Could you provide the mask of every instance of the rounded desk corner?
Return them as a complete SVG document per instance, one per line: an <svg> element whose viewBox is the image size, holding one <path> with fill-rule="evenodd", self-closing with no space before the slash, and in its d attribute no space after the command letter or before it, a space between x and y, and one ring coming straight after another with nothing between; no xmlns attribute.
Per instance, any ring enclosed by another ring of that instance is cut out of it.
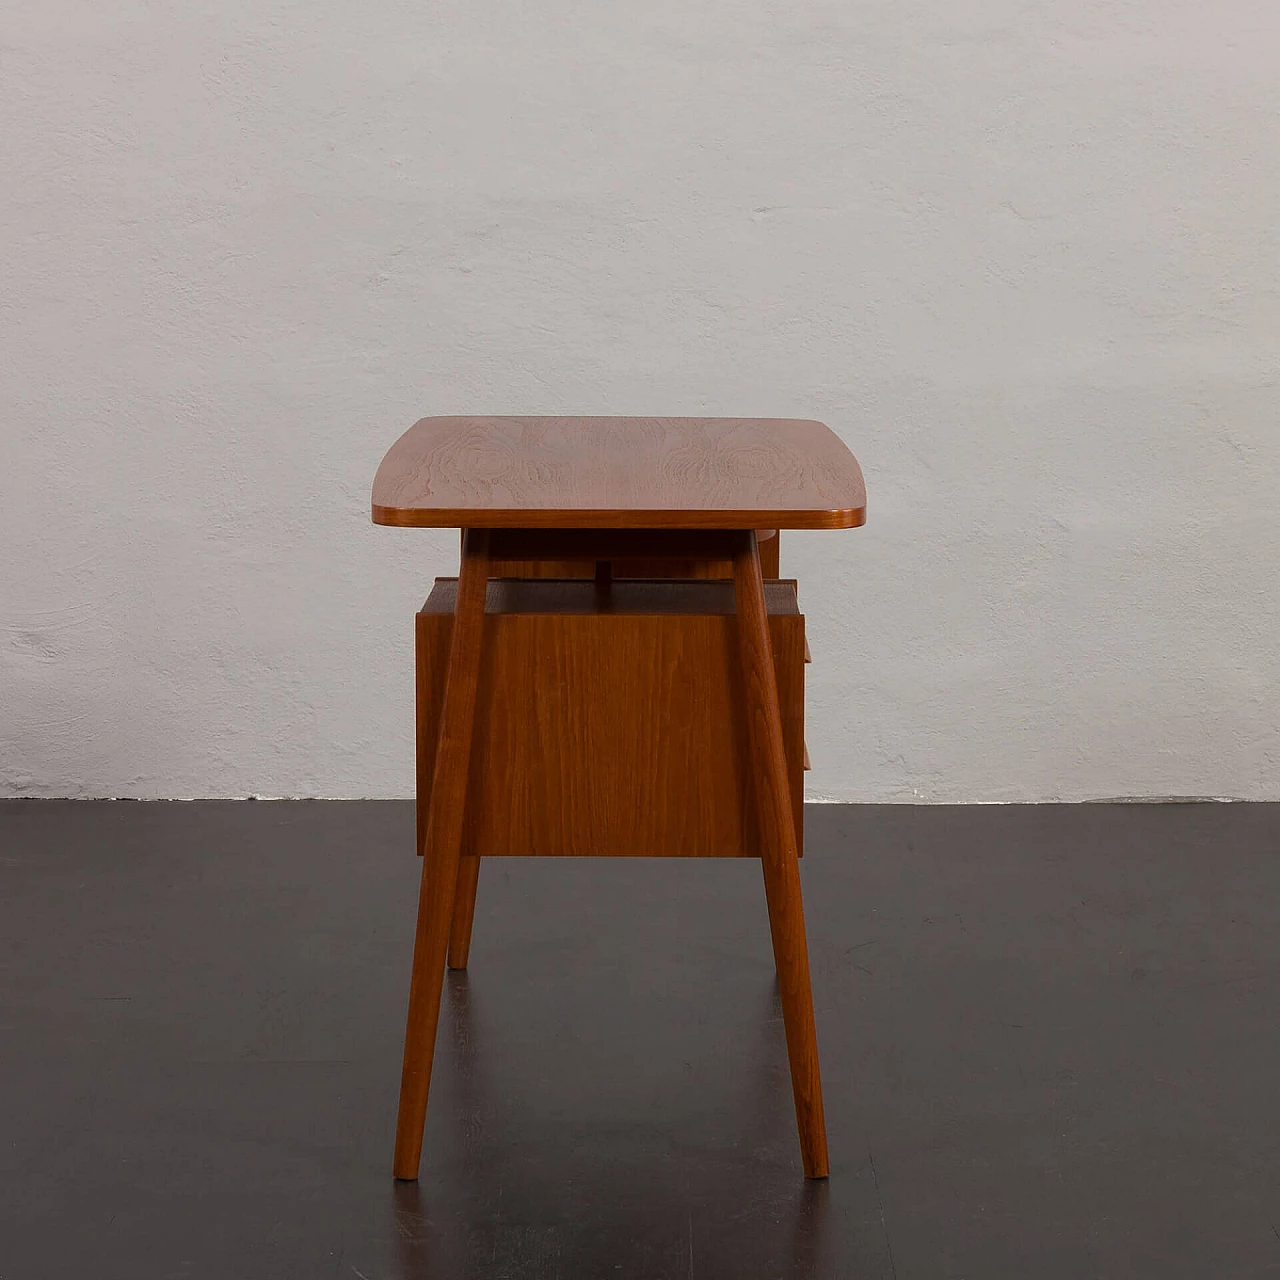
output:
<svg viewBox="0 0 1280 1280"><path fill-rule="evenodd" d="M834 529L849 529L863 527L866 522L866 506L865 501L860 507L845 509L835 513L836 518L830 527Z"/></svg>
<svg viewBox="0 0 1280 1280"><path fill-rule="evenodd" d="M414 518L414 511L401 508L382 505L375 502L371 504L371 520L376 525L394 527L413 527L418 523Z"/></svg>

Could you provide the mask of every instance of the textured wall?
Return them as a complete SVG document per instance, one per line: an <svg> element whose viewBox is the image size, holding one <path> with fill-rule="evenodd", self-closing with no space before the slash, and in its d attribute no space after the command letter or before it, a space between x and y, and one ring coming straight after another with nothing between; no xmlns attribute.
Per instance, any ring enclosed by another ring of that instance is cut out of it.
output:
<svg viewBox="0 0 1280 1280"><path fill-rule="evenodd" d="M451 536L371 527L367 488L383 448L418 415L457 412L709 413L821 417L864 461L872 504L866 530L788 537L783 570L801 575L815 658L810 705L811 795L843 799L1002 800L1186 793L1280 798L1280 431L1279 12L1273 3L1124 0L847 0L509 4L229 0L179 5L13 0L0 17L0 253L0 794L401 796L411 790L411 616L431 577L452 567Z"/></svg>

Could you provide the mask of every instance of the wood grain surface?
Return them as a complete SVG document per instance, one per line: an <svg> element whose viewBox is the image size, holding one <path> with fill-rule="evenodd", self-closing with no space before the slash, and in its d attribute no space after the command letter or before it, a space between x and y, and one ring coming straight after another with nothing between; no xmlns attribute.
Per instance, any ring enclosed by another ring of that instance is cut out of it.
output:
<svg viewBox="0 0 1280 1280"><path fill-rule="evenodd" d="M759 856L762 846L736 645L737 621L731 582L616 581L602 594L591 580L490 581L486 603L485 636L462 856L524 854L559 856ZM804 621L796 606L794 584L780 581L766 586L777 685L782 699L783 737L797 848L802 834ZM451 634L456 583L442 578L418 617L418 759L420 795L429 796ZM464 962L469 925L456 915L454 962Z"/></svg>
<svg viewBox="0 0 1280 1280"><path fill-rule="evenodd" d="M374 479L372 505L374 523L418 527L685 528L849 528L865 522L865 488L859 464L841 440L821 422L791 419L597 417L433 417L416 422L387 452Z"/></svg>

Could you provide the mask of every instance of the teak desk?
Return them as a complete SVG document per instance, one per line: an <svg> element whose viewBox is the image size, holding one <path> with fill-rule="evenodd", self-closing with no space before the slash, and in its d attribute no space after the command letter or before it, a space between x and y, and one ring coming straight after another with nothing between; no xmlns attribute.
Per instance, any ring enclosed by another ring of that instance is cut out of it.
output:
<svg viewBox="0 0 1280 1280"><path fill-rule="evenodd" d="M373 521L383 525L462 529L460 576L439 580L417 619L418 845L423 861L394 1162L397 1178L417 1178L445 967L466 967L480 859L494 854L742 856L761 857L805 1175L827 1177L828 1159L800 882L804 635L793 583L778 580L777 530L854 528L865 521L865 488L855 457L825 425L809 420L662 418L447 417L422 419L384 457L373 484Z"/></svg>

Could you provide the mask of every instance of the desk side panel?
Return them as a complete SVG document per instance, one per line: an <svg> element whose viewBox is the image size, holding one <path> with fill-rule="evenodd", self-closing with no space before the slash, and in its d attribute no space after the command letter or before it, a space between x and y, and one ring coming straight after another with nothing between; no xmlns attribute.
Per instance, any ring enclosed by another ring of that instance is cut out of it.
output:
<svg viewBox="0 0 1280 1280"><path fill-rule="evenodd" d="M736 620L731 616L697 613L566 615L488 614L464 843L465 854L568 856L759 856L759 845L736 657ZM802 828L804 633L799 613L772 614L770 622L797 826ZM420 796L428 795L452 621L446 612L418 614L418 759Z"/></svg>

